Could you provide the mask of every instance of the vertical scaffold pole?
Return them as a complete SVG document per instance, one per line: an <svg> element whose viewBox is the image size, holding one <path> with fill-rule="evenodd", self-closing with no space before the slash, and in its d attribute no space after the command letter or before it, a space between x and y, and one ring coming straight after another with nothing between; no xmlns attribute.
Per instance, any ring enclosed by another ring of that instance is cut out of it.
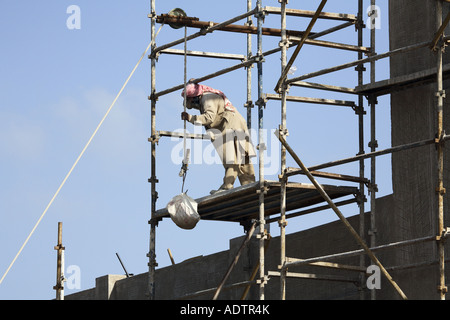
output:
<svg viewBox="0 0 450 320"><path fill-rule="evenodd" d="M443 113L445 93L443 86L443 55L444 45L441 39L437 49L437 94L436 92L437 100L437 125L438 129L436 138L438 154L438 186L436 190L438 197L438 236L439 266L439 284L438 288L440 299L445 300L447 289L445 282L445 267L444 252L445 247L444 243L445 239L443 234L444 230L444 195L445 191L444 186L444 178L443 174L444 164L444 154L443 145L441 140L443 135ZM443 16L442 1L440 0L436 2L436 9L437 29L438 31L443 22Z"/></svg>
<svg viewBox="0 0 450 320"><path fill-rule="evenodd" d="M149 260L148 268L149 267L148 288L149 300L155 300L155 277L156 257L156 230L157 222L153 220L156 209L156 203L157 199L156 184L157 181L156 176L156 99L155 95L156 89L156 57L151 54L151 97L150 95L151 104L151 177L149 181L151 184L151 210L149 250L148 256ZM151 0L151 30L152 52L156 45L155 39L156 35L156 7L155 0Z"/></svg>
<svg viewBox="0 0 450 320"><path fill-rule="evenodd" d="M376 157L371 157L371 181L370 190L371 200L370 229L369 233L370 237L370 246L375 248L376 244L376 196L377 189L376 180ZM370 96L369 99L370 106L371 138L369 145L371 152L375 152L378 146L376 138L376 96ZM376 55L375 44L376 46L376 31L374 18L371 18L370 34L371 50L371 55ZM372 85L376 80L376 61L371 61L370 82ZM376 11L376 0L371 0L371 15L379 15ZM376 290L371 290L371 299L376 300Z"/></svg>
<svg viewBox="0 0 450 320"><path fill-rule="evenodd" d="M260 300L265 300L265 292L264 292L266 280L265 273L265 252L264 247L266 235L265 232L264 196L265 191L264 176L264 153L266 148L264 140L263 123L263 116L265 103L263 97L263 66L262 43L262 28L264 16L264 13L262 9L262 0L257 0L257 54L259 58L257 63L258 77L258 138L259 160L259 179L260 183L259 194L259 258L260 265L259 272L259 278L257 281L259 288Z"/></svg>
<svg viewBox="0 0 450 320"><path fill-rule="evenodd" d="M62 244L62 222L58 222L58 244L53 248L58 251L57 252L57 274L56 285L54 286L54 290L56 290L56 300L64 300L64 280L65 282L64 275L64 251L65 249Z"/></svg>
<svg viewBox="0 0 450 320"><path fill-rule="evenodd" d="M286 258L286 236L285 229L287 225L286 216L286 188L287 178L284 174L286 167L286 148L281 144L281 188L280 193L281 197L280 202L280 218L279 222L280 232L280 266L284 265ZM288 0L279 0L281 3L281 40L280 44L281 48L281 72L283 73L287 65L287 54L288 42L286 34L286 5ZM287 87L284 82L281 87L281 124L279 129L283 134L287 134L286 115L286 105ZM283 268L281 269L280 284L280 300L286 300L286 276L287 270Z"/></svg>
<svg viewBox="0 0 450 320"><path fill-rule="evenodd" d="M357 110L359 133L359 155L365 154L364 139L364 97L361 93L358 97L358 106ZM364 240L365 236L365 198L364 193L365 187L364 183L360 183L359 188L360 195L358 200L359 212L359 234ZM363 46L363 30L364 26L363 15L363 0L358 0L358 19L357 23L358 41L358 46ZM364 70L365 72L364 64L361 64L356 67L358 74L358 86L362 86L364 81ZM365 165L364 160L359 160L359 174L360 178L365 178ZM364 267L366 265L365 260L365 255L360 255L360 267ZM361 276L361 288L364 288L365 277L362 273ZM363 59L363 53L358 51L358 60ZM360 298L364 300L364 291L360 290Z"/></svg>
<svg viewBox="0 0 450 320"><path fill-rule="evenodd" d="M247 109L247 125L250 130L252 127L252 110L253 106L252 99L252 70L253 64L247 67L247 101L245 106ZM247 59L251 59L252 55L252 36L249 32L247 35ZM247 0L247 10L248 12L252 10L252 0ZM251 15L247 19L247 25L251 27L253 23Z"/></svg>

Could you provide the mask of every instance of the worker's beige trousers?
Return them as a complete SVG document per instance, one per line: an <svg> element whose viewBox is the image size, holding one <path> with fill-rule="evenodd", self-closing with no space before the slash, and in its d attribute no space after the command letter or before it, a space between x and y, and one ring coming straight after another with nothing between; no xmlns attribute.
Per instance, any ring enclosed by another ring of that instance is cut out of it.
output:
<svg viewBox="0 0 450 320"><path fill-rule="evenodd" d="M254 167L251 162L246 164L224 164L225 170L225 175L223 180L223 184L220 189L228 190L233 188L236 178L239 178L240 184L244 185L255 182L255 176Z"/></svg>

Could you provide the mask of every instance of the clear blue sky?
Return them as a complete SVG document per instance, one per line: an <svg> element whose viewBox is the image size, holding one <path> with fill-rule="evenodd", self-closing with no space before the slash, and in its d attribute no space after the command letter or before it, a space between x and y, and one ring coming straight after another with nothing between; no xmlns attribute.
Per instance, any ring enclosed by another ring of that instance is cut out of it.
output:
<svg viewBox="0 0 450 320"><path fill-rule="evenodd" d="M0 277L6 270L150 41L149 1L85 1L42 1L18 0L5 2L0 12L1 66L0 91L0 148L2 155L0 164ZM55 297L56 264L57 224L63 221L63 243L66 248L66 267L77 266L81 272L81 289L66 289L66 294L95 287L95 278L108 274L124 274L115 253L119 253L128 271L135 274L147 272L148 268L150 201L150 145L147 140L150 135L150 61L145 58L92 143L3 282L0 286L0 299L51 299ZM289 140L305 164L309 166L358 154L357 117L350 108L288 103ZM181 230L166 218L157 228L157 261L161 267L171 264L166 249L171 249L176 262L228 249L229 239L243 235L243 228L237 224L201 221L193 231ZM246 11L246 1L189 1L158 0L157 14L167 13L176 6L204 21L223 22ZM171 153L178 142L163 137L157 149L158 193L158 208L162 208L181 190L180 165L172 162ZM357 59L356 54L330 49L305 46L295 63L296 76ZM220 165L192 164L184 187L193 198L203 197L221 184L224 168ZM246 36L217 32L188 43L190 50L246 54ZM241 113L245 114L246 86L245 70L240 70L206 82L211 86L224 91ZM182 107L180 91L160 98L157 109L157 130L175 130L184 127L179 117ZM183 83L183 57L161 56L157 70L157 89L161 90ZM381 149L390 146L389 98L380 98L377 116L377 138ZM188 59L188 78L194 78L234 65L235 61ZM272 94L280 71L280 56L276 54L266 58L264 74L264 91ZM294 219L289 223L288 232L293 232L335 219L334 213L324 212L313 216ZM391 193L390 156L379 158L378 176L379 196ZM377 53L389 51L387 1L381 1L381 29L377 30ZM331 76L318 78L310 81L352 87L356 86L356 71L350 69ZM276 129L280 122L279 102L269 102L265 111L265 128ZM357 1L330 1L323 11L356 14ZM290 95L321 97L351 100L355 97L293 88ZM81 9L81 29L68 30L66 22L70 15L66 11L71 4ZM174 30L165 25L156 41L160 44L183 37L184 29ZM356 34L352 27L323 40L356 44ZM279 159L276 145L266 158L274 160L267 168L267 179L276 180L278 172L272 170ZM304 30L310 20L288 18L288 29ZM389 73L388 62L378 64L377 80L386 79ZM279 15L269 15L265 26L279 28ZM358 175L358 167L350 165L332 171ZM279 38L265 38L264 51L277 47ZM320 1L310 1L297 9L315 10ZM337 23L320 21L313 31L320 31ZM346 216L358 213L357 205L342 208ZM367 115L365 146L368 153L369 124ZM278 6L278 1L267 1L262 6ZM276 237L279 228L274 223L270 232ZM368 30L365 31L365 45L369 46ZM288 166L297 166L288 155ZM256 85L256 67L252 77ZM253 100L257 99L254 85ZM297 181L308 182L300 176Z"/></svg>

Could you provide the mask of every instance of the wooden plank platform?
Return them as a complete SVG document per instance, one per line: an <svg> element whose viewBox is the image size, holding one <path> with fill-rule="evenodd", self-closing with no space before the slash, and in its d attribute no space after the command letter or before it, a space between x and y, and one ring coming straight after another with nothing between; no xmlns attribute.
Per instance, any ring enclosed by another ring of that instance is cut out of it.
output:
<svg viewBox="0 0 450 320"><path fill-rule="evenodd" d="M245 186L242 186L226 191L196 199L198 206L198 212L203 220L225 221L232 222L244 222L253 219L258 219L259 215L259 195L257 191L260 189L259 181ZM323 198L312 184L289 182L287 188L287 194L286 209L289 211L307 207L325 202ZM265 207L265 216L268 216L280 213L280 199L281 183L277 181L265 181L265 185L267 192L264 199ZM331 199L335 199L347 196L356 196L360 190L355 187L323 185L323 187ZM160 219L170 217L166 208L158 210L155 214L154 219Z"/></svg>

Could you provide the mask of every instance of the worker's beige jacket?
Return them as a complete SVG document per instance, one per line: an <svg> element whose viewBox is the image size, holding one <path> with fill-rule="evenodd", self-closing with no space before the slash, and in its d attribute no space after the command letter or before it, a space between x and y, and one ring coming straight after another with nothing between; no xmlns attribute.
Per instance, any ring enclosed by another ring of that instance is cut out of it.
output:
<svg viewBox="0 0 450 320"><path fill-rule="evenodd" d="M212 141L220 158L224 164L245 164L245 157L255 157L256 153L250 139L249 133L246 122L238 111L231 111L225 110L225 106L224 99L219 95L211 93L204 93L201 99L200 105L201 105L200 115L191 116L190 122L195 125L203 125L212 136Z"/></svg>

